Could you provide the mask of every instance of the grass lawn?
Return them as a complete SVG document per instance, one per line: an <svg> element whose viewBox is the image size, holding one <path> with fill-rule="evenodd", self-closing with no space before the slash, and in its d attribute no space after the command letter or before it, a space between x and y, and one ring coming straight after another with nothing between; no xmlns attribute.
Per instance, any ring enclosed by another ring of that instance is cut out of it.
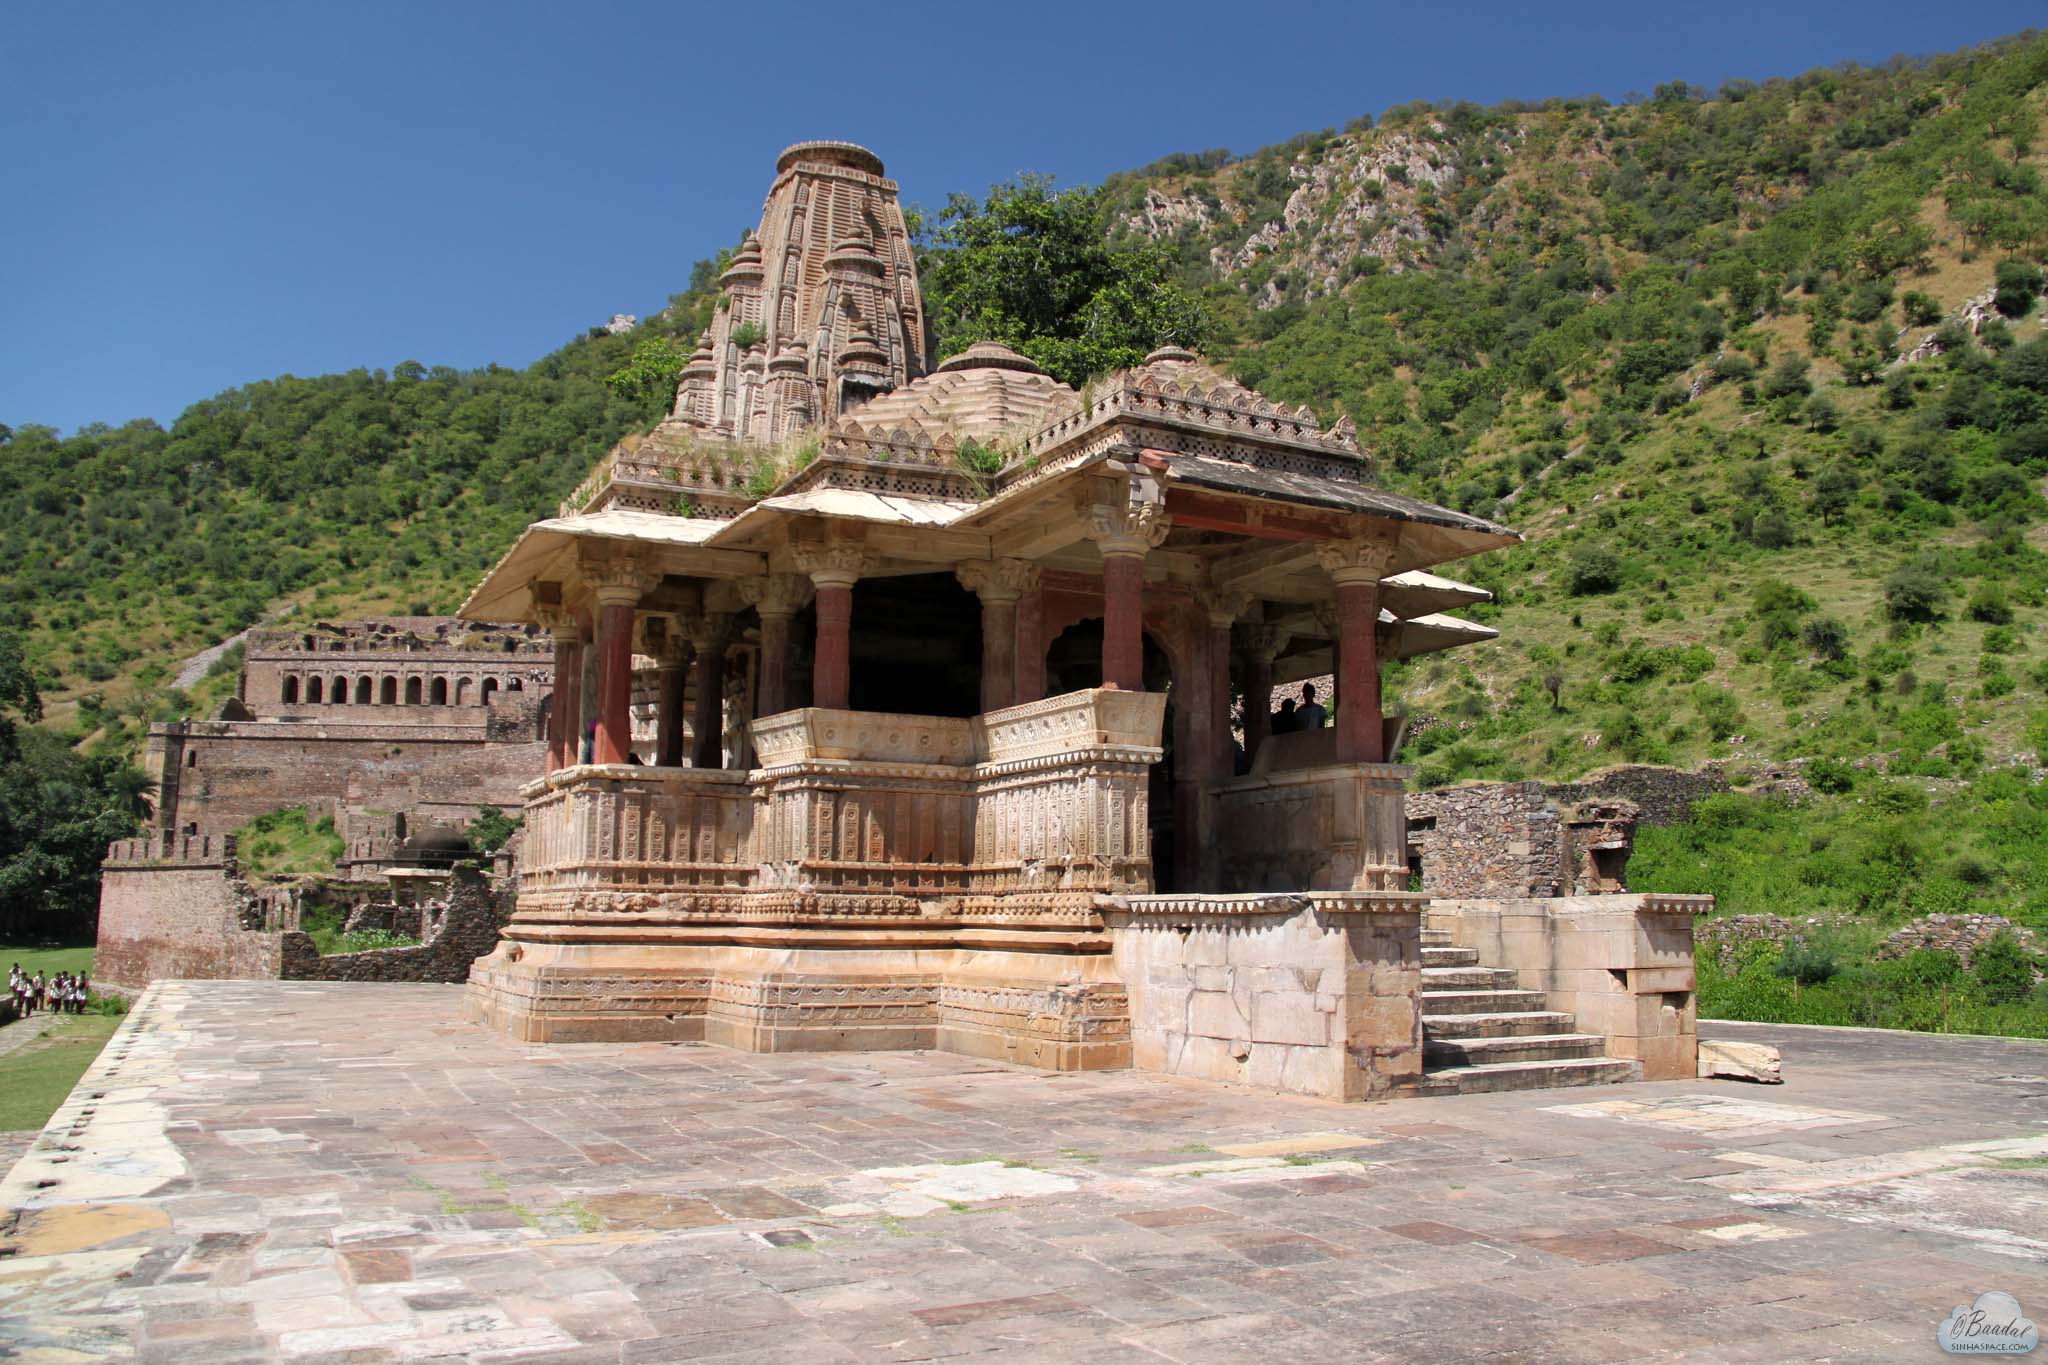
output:
<svg viewBox="0 0 2048 1365"><path fill-rule="evenodd" d="M52 945L0 944L0 986L4 986L4 973L17 962L24 972L32 976L40 969L47 978L61 972L76 974L82 971L90 973L95 947L90 944L65 946Z"/></svg>
<svg viewBox="0 0 2048 1365"><path fill-rule="evenodd" d="M87 1015L62 1016L47 1034L0 1058L0 1132L40 1129L100 1052L120 1023L119 1017Z"/></svg>

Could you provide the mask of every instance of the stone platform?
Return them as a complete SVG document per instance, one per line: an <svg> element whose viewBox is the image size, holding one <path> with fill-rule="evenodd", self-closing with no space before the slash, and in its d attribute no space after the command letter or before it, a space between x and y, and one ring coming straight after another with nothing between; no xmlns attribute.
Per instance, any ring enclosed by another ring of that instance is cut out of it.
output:
<svg viewBox="0 0 2048 1365"><path fill-rule="evenodd" d="M1708 1023L1705 1034L1775 1043L1787 1056L1784 1087L1689 1081L1347 1105L1127 1072L1045 1072L939 1053L750 1054L694 1043L524 1044L460 1019L457 986L206 981L155 985L0 1192L0 1344L27 1359L268 1360L913 1360L965 1354L1012 1360L1936 1360L1935 1324L1988 1289L2012 1294L2037 1321L2048 1305L2048 1045Z"/></svg>

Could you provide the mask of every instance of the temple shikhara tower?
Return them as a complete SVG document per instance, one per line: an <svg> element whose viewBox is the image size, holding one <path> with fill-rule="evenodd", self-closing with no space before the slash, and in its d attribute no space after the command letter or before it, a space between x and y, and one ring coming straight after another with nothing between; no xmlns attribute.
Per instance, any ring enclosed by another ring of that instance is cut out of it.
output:
<svg viewBox="0 0 2048 1365"><path fill-rule="evenodd" d="M461 608L473 620L537 623L553 633L555 694L547 774L528 787L518 909L503 940L470 978L470 1014L530 1040L699 1039L755 1050L937 1047L1050 1068L1140 1067L1348 1098L1423 1089L1429 971L1514 972L1470 967L1483 909L1439 923L1411 882L1403 788L1379 698L1382 661L1489 640L1495 632L1447 613L1489 595L1428 570L1519 539L1494 523L1383 490L1350 424L1272 402L1171 346L1078 392L1000 344L933 358L897 190L876 155L847 143L814 141L782 153L760 222L724 272L716 320L683 369L670 416L609 454L554 518L531 525ZM1690 907L1609 895L1573 931L1610 946L1586 981L1541 983L1607 1021L1581 1050L1575 1080L1690 1070ZM1328 674L1336 678L1330 727L1271 735L1267 701L1276 685ZM1513 959L1514 916L1495 913L1484 931ZM1654 926L1670 923L1687 945L1661 958Z"/></svg>

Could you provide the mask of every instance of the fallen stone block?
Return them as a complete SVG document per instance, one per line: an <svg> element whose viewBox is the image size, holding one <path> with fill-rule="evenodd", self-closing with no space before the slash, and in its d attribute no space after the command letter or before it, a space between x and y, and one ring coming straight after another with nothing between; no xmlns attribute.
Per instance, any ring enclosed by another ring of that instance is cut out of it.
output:
<svg viewBox="0 0 2048 1365"><path fill-rule="evenodd" d="M1783 1082L1780 1053L1776 1048L1759 1044L1701 1039L1698 1044L1698 1075L1703 1078L1717 1077L1739 1079L1766 1084L1779 1084Z"/></svg>

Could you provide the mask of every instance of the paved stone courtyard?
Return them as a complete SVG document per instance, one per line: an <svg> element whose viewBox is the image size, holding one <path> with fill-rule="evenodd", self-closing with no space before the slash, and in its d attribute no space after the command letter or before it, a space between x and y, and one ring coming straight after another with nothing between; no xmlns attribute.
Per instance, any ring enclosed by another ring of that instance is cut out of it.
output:
<svg viewBox="0 0 2048 1365"><path fill-rule="evenodd" d="M691 1044L524 1046L458 1021L456 986L208 982L158 984L0 1192L9 1212L0 1250L0 1345L30 1359L263 1360L914 1360L962 1355L1029 1360L1937 1360L1936 1322L1986 1289L2012 1293L2037 1320L2048 1312L2048 1045L1713 1024L1703 1034L1780 1044L1789 1083L1672 1082L1340 1106L1126 1073L1043 1074L941 1054L751 1055Z"/></svg>

